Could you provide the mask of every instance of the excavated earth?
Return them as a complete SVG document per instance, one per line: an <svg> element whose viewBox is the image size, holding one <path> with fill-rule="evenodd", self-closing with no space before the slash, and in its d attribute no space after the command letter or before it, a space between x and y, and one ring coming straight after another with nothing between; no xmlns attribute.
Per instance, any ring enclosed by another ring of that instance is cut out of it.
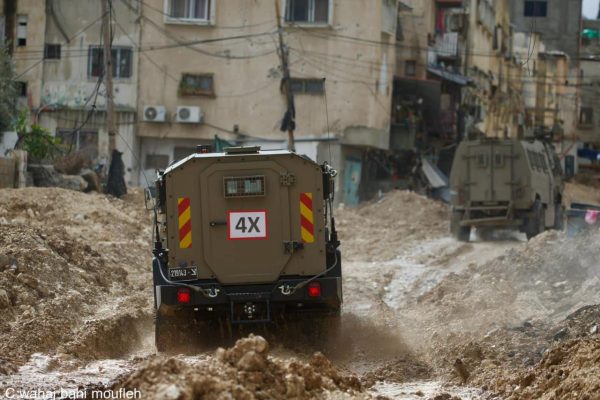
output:
<svg viewBox="0 0 600 400"><path fill-rule="evenodd" d="M32 188L0 191L0 398L102 398L126 398L126 393L145 399L310 399L396 398L401 399L600 399L600 248L600 231L593 227L573 239L551 230L527 242L520 233L498 231L491 240L481 241L474 231L470 243L457 242L448 235L448 206L410 192L396 191L355 209L339 208L336 213L344 263L344 306L341 331L333 338L306 337L311 326L294 326L278 332L250 328L212 348L190 349L184 354L157 354L153 345L151 262L151 213L145 210L142 191L134 190L123 199L50 188ZM568 201L588 201L598 195L587 187L573 182L568 188Z"/></svg>

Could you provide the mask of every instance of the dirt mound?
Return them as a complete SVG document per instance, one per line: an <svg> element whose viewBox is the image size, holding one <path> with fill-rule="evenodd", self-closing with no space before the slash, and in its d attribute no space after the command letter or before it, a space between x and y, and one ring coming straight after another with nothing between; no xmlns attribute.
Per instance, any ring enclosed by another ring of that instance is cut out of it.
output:
<svg viewBox="0 0 600 400"><path fill-rule="evenodd" d="M369 261L387 261L397 257L419 241L435 238L448 232L449 224L448 207L441 203L409 191L395 191L387 193L379 201L367 203L355 209L338 209L335 214L337 226L342 244L342 251L346 259Z"/></svg>
<svg viewBox="0 0 600 400"><path fill-rule="evenodd" d="M329 398L330 393L335 393L343 398L370 398L363 390L357 377L342 375L321 353L315 353L308 363L292 360L281 360L269 356L269 345L266 340L259 336L250 335L246 338L238 340L233 348L227 349L219 348L214 357L198 358L156 358L148 361L136 371L122 378L111 389L118 390L122 388L131 390L136 389L141 390L144 398L167 399L220 399L225 398L248 399L283 399L294 398L298 399Z"/></svg>
<svg viewBox="0 0 600 400"><path fill-rule="evenodd" d="M573 240L567 238L561 233L550 231L538 236L519 249L512 249L486 265L478 267L472 264L464 273L450 275L434 288L419 298L419 302L437 318L452 319L448 327L464 331L470 331L482 329L489 330L495 327L518 326L527 321L546 319L557 322L573 311L585 305L600 301L600 266L597 262L600 252L596 244L600 238L600 231L592 231Z"/></svg>
<svg viewBox="0 0 600 400"><path fill-rule="evenodd" d="M17 365L25 361L33 352L53 352L59 348L66 353L76 351L78 355L92 358L102 356L104 347L115 346L109 342L104 346L89 321L91 317L103 319L107 326L112 326L109 321L118 321L128 314L133 320L146 318L139 313L149 314L148 295L134 294L126 301L122 300L123 293L144 293L151 280L149 273L150 220L143 208L142 191L136 191L124 200L113 199L99 194L87 194L54 188L0 189L0 314L0 373L11 370L1 365ZM120 323L123 329L130 327L127 323ZM105 334L114 338L114 330ZM131 343L124 340L124 348ZM95 345L83 346L94 341Z"/></svg>
<svg viewBox="0 0 600 400"><path fill-rule="evenodd" d="M600 251L597 246L600 233L596 229L571 240L558 232L550 231L538 236L524 245L511 249L484 265L472 264L462 272L450 274L432 289L419 296L404 314L414 327L412 336L414 341L421 344L425 353L424 360L442 378L459 384L466 380L471 385L488 386L489 382L500 376L506 376L508 371L519 371L535 366L552 346L559 342L579 337L592 328L598 311L586 305L600 303ZM458 359L467 372L465 379L455 366Z"/></svg>
<svg viewBox="0 0 600 400"><path fill-rule="evenodd" d="M555 346L545 353L541 361L535 368L531 368L519 373L498 378L493 384L495 392L504 397L510 396L511 399L550 399L571 397L581 399L597 399L600 392L600 336L596 334L588 337L570 340Z"/></svg>

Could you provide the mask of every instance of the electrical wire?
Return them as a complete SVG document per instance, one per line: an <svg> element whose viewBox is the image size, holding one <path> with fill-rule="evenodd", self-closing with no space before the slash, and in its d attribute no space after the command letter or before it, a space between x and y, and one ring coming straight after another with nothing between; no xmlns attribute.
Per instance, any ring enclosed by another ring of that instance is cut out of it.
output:
<svg viewBox="0 0 600 400"><path fill-rule="evenodd" d="M104 14L98 18L87 25L79 31L78 31L70 37L67 41L62 43L61 45L63 45L67 44L75 38L81 34L85 32L93 26L104 17ZM15 81L44 61L44 60L43 56L41 59L28 68L26 69L20 74L14 78Z"/></svg>
<svg viewBox="0 0 600 400"><path fill-rule="evenodd" d="M194 46L201 44L214 43L232 40L269 36L275 33L272 31L242 35L191 41L183 41L175 36L159 25L154 21L146 16L142 16L143 19L148 22L158 31L164 36L175 43L149 47L141 51L151 51L175 48L181 47L185 47L189 49L211 57L238 60L243 60L267 56L276 52L276 50L245 56L226 54L225 55L212 53Z"/></svg>

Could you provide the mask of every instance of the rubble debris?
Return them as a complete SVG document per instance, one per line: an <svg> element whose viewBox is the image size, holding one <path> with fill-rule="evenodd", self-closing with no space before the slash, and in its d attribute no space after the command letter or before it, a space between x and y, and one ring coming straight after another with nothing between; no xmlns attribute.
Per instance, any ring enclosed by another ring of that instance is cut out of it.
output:
<svg viewBox="0 0 600 400"><path fill-rule="evenodd" d="M65 175L57 172L52 165L37 165L33 164L28 166L28 171L32 173L34 185L38 187L55 187L77 191L82 191L86 189L88 185L84 178L78 175Z"/></svg>
<svg viewBox="0 0 600 400"><path fill-rule="evenodd" d="M530 370L519 373L514 376L499 376L494 383L495 392L501 396L517 400L521 399L544 398L565 398L569 394L575 394L578 399L596 399L600 391L600 338L596 337L570 340L548 351L537 366Z"/></svg>
<svg viewBox="0 0 600 400"><path fill-rule="evenodd" d="M93 171L89 169L85 169L80 172L80 176L86 181L87 185L84 191L87 192L94 191L101 192L101 187L100 180L97 174Z"/></svg>
<svg viewBox="0 0 600 400"><path fill-rule="evenodd" d="M74 175L79 175L85 165L89 163L88 158L83 151L74 151L62 157L54 159L53 165L55 170L61 174Z"/></svg>
<svg viewBox="0 0 600 400"><path fill-rule="evenodd" d="M269 345L265 339L259 336L250 335L237 341L234 347L227 349L219 348L213 357L186 360L174 358L155 358L146 362L136 371L121 378L111 389L113 390L138 388L149 399L175 398L180 400L200 398L207 399L235 398L244 399L282 399L295 398L299 399L330 398L333 393L350 398L372 398L364 390L356 376L343 374L333 367L330 361L318 352L307 362L293 360L282 360L269 355Z"/></svg>

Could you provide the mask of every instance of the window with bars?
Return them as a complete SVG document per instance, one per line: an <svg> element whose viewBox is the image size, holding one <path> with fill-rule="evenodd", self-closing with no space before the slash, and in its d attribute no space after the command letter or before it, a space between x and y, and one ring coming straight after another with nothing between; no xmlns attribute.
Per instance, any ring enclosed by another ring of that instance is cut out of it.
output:
<svg viewBox="0 0 600 400"><path fill-rule="evenodd" d="M292 23L321 24L325 24L329 23L330 13L330 4L331 0L286 0L285 17L285 21Z"/></svg>
<svg viewBox="0 0 600 400"><path fill-rule="evenodd" d="M323 79L313 78L292 78L290 81L290 85L291 91L295 94L323 94L325 90L325 84Z"/></svg>
<svg viewBox="0 0 600 400"><path fill-rule="evenodd" d="M98 131L86 131L70 129L57 129L56 137L60 140L61 144L67 145L71 149L83 153L89 161L95 160L98 156Z"/></svg>
<svg viewBox="0 0 600 400"><path fill-rule="evenodd" d="M112 46L112 76L117 79L128 78L132 77L132 48L128 47L116 47ZM88 57L88 75L91 77L99 77L103 74L104 68L104 51L102 47L98 46L90 46Z"/></svg>
<svg viewBox="0 0 600 400"><path fill-rule="evenodd" d="M50 60L57 60L61 58L61 45L59 44L45 44L44 53L44 58Z"/></svg>
<svg viewBox="0 0 600 400"><path fill-rule="evenodd" d="M167 0L167 9L169 18L182 20L195 21L210 21L211 17L211 0Z"/></svg>
<svg viewBox="0 0 600 400"><path fill-rule="evenodd" d="M211 97L215 95L214 84L214 74L194 74L184 73L180 82L178 94L181 96L209 96Z"/></svg>

